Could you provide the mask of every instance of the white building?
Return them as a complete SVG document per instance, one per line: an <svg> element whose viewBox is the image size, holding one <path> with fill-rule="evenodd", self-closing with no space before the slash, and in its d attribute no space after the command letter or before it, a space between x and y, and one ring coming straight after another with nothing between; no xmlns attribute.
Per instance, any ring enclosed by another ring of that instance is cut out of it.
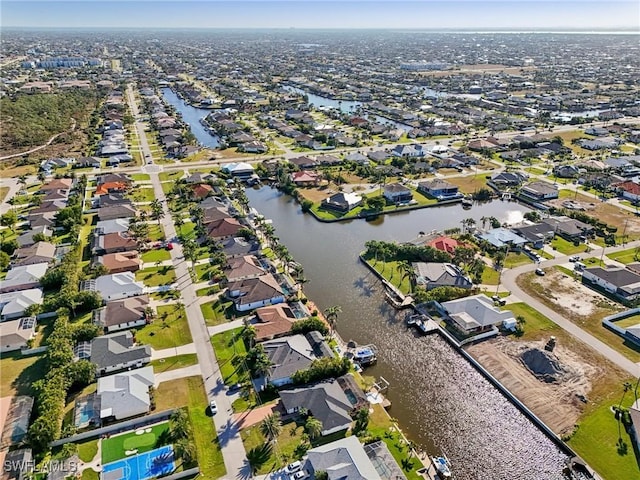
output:
<svg viewBox="0 0 640 480"><path fill-rule="evenodd" d="M14 292L0 293L0 316L3 321L6 320L15 319L23 316L26 309L35 304L41 305L43 302L43 291L37 287L33 289L25 290Z"/></svg>
<svg viewBox="0 0 640 480"><path fill-rule="evenodd" d="M122 272L120 273L101 276L95 279L85 282L84 287L85 290L91 290L95 291L101 295L104 301L109 301L118 300L144 294L144 284L135 280L135 275L131 272Z"/></svg>
<svg viewBox="0 0 640 480"><path fill-rule="evenodd" d="M152 367L148 366L138 369L98 378L97 393L100 399L100 419L114 418L118 420L144 414L149 411L151 403L149 393L149 388L154 385L155 377Z"/></svg>

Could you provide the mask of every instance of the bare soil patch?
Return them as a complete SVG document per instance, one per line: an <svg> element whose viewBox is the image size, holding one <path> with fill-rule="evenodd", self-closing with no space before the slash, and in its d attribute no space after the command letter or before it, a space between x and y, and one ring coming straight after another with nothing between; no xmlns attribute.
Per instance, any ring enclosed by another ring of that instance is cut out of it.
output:
<svg viewBox="0 0 640 480"><path fill-rule="evenodd" d="M603 365L598 362L590 363L570 349L559 344L552 353L544 351L544 341L525 342L502 337L483 342L467 347L467 351L550 428L560 436L571 433L586 407L592 387L606 373Z"/></svg>

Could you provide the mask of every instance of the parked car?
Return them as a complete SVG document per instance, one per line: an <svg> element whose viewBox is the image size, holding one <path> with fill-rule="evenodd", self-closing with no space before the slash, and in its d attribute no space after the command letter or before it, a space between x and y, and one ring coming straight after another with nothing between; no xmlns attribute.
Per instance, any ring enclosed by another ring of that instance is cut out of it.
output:
<svg viewBox="0 0 640 480"><path fill-rule="evenodd" d="M211 414L214 415L217 413L218 409L217 404L215 400L211 400L209 404L210 410L211 410Z"/></svg>
<svg viewBox="0 0 640 480"><path fill-rule="evenodd" d="M171 243L167 243L166 248L168 250L173 250L173 244Z"/></svg>
<svg viewBox="0 0 640 480"><path fill-rule="evenodd" d="M299 461L297 461L290 464L285 467L285 472L290 474L293 473L300 471L302 467L302 463Z"/></svg>
<svg viewBox="0 0 640 480"><path fill-rule="evenodd" d="M575 256L571 256L569 259L570 262L577 262L581 260L581 257L578 255L573 255Z"/></svg>
<svg viewBox="0 0 640 480"><path fill-rule="evenodd" d="M303 471L301 470L289 476L289 480L298 480L303 479L306 477L306 473Z"/></svg>
<svg viewBox="0 0 640 480"><path fill-rule="evenodd" d="M242 389L242 385L241 383L237 383L230 386L229 385L228 391L231 393L233 393L241 390Z"/></svg>
<svg viewBox="0 0 640 480"><path fill-rule="evenodd" d="M540 276L544 276L545 274L544 270L540 268L537 268L535 271L536 274Z"/></svg>

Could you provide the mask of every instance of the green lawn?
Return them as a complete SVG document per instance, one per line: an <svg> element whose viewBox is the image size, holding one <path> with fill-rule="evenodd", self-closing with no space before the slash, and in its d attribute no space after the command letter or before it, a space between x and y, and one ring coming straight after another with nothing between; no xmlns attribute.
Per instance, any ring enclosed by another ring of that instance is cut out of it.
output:
<svg viewBox="0 0 640 480"><path fill-rule="evenodd" d="M141 258L144 263L154 263L157 261L164 261L171 260L171 256L169 251L164 248L156 248L142 253Z"/></svg>
<svg viewBox="0 0 640 480"><path fill-rule="evenodd" d="M43 355L24 356L19 352L12 352L4 354L0 360L0 377L1 381L0 386L0 397L16 395L34 395L32 387L33 382L44 377L46 370L45 360Z"/></svg>
<svg viewBox="0 0 640 480"><path fill-rule="evenodd" d="M98 451L98 439L94 439L78 444L78 456L82 461L87 463L91 461L96 455Z"/></svg>
<svg viewBox="0 0 640 480"><path fill-rule="evenodd" d="M203 263L195 266L195 272L197 277L197 281L200 282L207 281L211 279L212 274L221 273L220 269L217 265L213 265L209 263Z"/></svg>
<svg viewBox="0 0 640 480"><path fill-rule="evenodd" d="M507 268L514 268L519 266L528 264L533 263L533 260L527 255L521 252L509 252L505 260L504 265Z"/></svg>
<svg viewBox="0 0 640 480"><path fill-rule="evenodd" d="M630 249L624 250L606 255L606 257L619 262L626 264L628 264L636 261L635 257L639 251L637 248L632 248Z"/></svg>
<svg viewBox="0 0 640 480"><path fill-rule="evenodd" d="M220 369L221 375L225 383L230 384L240 383L249 380L249 373L243 368L243 364L235 360L246 355L246 348L241 335L243 328L241 327L236 329L224 332L213 336L211 340L213 347Z"/></svg>
<svg viewBox="0 0 640 480"><path fill-rule="evenodd" d="M616 326L623 328L627 328L635 325L640 324L640 314L637 314L626 317L614 322Z"/></svg>
<svg viewBox="0 0 640 480"><path fill-rule="evenodd" d="M408 274L403 277L403 273L398 270L399 261L389 261L385 262L381 260L376 261L371 259L369 264L387 280L399 289L402 293L409 294L412 290L411 282Z"/></svg>
<svg viewBox="0 0 640 480"><path fill-rule="evenodd" d="M500 273L487 265L484 269L482 275L482 284L493 285L499 285Z"/></svg>
<svg viewBox="0 0 640 480"><path fill-rule="evenodd" d="M173 284L176 280L176 275L173 267L167 266L161 266L159 267L152 267L137 271L135 277L137 281L142 281L147 286L152 287Z"/></svg>
<svg viewBox="0 0 640 480"><path fill-rule="evenodd" d="M176 180L182 178L184 175L184 170L175 170L173 171L168 171L160 172L159 174L159 178L161 182L173 181L171 183Z"/></svg>
<svg viewBox="0 0 640 480"><path fill-rule="evenodd" d="M148 174L140 173L136 173L130 175L133 181L146 181L150 180L150 175Z"/></svg>
<svg viewBox="0 0 640 480"><path fill-rule="evenodd" d="M232 319L235 314L235 310L232 301L220 301L220 299L202 304L200 307L207 325L211 326L223 324Z"/></svg>
<svg viewBox="0 0 640 480"><path fill-rule="evenodd" d="M198 465L203 479L215 479L223 477L226 473L220 447L211 417L207 415L208 407L208 399L201 376L194 376L161 383L157 390L157 410L187 406L194 435L194 440L197 452Z"/></svg>
<svg viewBox="0 0 640 480"><path fill-rule="evenodd" d="M156 198L153 187L136 187L129 196L133 202L152 202Z"/></svg>
<svg viewBox="0 0 640 480"><path fill-rule="evenodd" d="M150 345L156 350L174 347L191 343L192 339L188 324L184 307L177 304L166 306L158 306L157 316L152 323L147 325L136 331L135 336L138 342Z"/></svg>
<svg viewBox="0 0 640 480"><path fill-rule="evenodd" d="M92 468L87 468L82 471L82 480L99 480L99 473L95 472Z"/></svg>
<svg viewBox="0 0 640 480"><path fill-rule="evenodd" d="M172 370L195 365L198 363L197 356L196 354L185 354L151 361L150 364L154 369L154 373L156 374Z"/></svg>
<svg viewBox="0 0 640 480"><path fill-rule="evenodd" d="M547 338L551 335L555 335L561 328L545 316L530 306L522 302L507 305L502 309L512 311L515 317L522 316L526 320L523 325L524 333L521 338L524 340L537 340L541 338Z"/></svg>
<svg viewBox="0 0 640 480"><path fill-rule="evenodd" d="M561 253L567 255L571 255L584 252L587 247L584 243L581 243L577 246L563 238L557 235L551 242L551 246L556 250Z"/></svg>
<svg viewBox="0 0 640 480"><path fill-rule="evenodd" d="M179 234L181 237L188 238L195 238L195 234L194 232L196 224L195 222L186 222L181 226L179 230Z"/></svg>
<svg viewBox="0 0 640 480"><path fill-rule="evenodd" d="M215 284L208 287L202 288L197 290L196 293L197 296L202 296L213 295L219 292L220 288L219 284Z"/></svg>
<svg viewBox="0 0 640 480"><path fill-rule="evenodd" d="M165 235L163 231L162 226L160 225L156 222L149 224L149 231L148 238L152 241L162 241L165 239Z"/></svg>
<svg viewBox="0 0 640 480"><path fill-rule="evenodd" d="M105 464L128 457L125 452L129 450L137 449L138 453L143 453L163 445L157 445L157 440L164 432L169 430L169 423L165 422L148 428L152 431L146 432L142 435L138 435L133 431L123 434L109 437L102 440L101 448L102 452L102 463Z"/></svg>

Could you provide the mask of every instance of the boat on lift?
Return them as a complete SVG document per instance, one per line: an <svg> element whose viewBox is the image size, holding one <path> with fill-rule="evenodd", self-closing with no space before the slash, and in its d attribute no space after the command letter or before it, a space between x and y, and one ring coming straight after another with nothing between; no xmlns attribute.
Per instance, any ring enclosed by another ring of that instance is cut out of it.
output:
<svg viewBox="0 0 640 480"><path fill-rule="evenodd" d="M432 461L437 471L439 478L451 478L451 472L450 463L447 457L443 454L442 456L436 457L432 457Z"/></svg>

